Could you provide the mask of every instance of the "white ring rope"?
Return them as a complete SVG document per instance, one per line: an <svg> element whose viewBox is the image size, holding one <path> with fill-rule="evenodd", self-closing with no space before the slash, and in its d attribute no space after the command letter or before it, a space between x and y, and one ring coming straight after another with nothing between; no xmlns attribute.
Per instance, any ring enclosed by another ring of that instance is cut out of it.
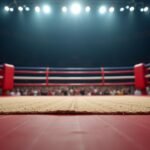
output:
<svg viewBox="0 0 150 150"><path fill-rule="evenodd" d="M15 76L14 79L19 80L46 80L46 77L40 77L26 76Z"/></svg>
<svg viewBox="0 0 150 150"><path fill-rule="evenodd" d="M149 74L144 77L149 78L150 78L150 74Z"/></svg>
<svg viewBox="0 0 150 150"><path fill-rule="evenodd" d="M97 76L95 77L50 77L47 79L54 80L100 80L104 78L102 77ZM111 77L105 76L104 79L113 79L111 80L120 79L134 79L134 76L113 76Z"/></svg>
<svg viewBox="0 0 150 150"><path fill-rule="evenodd" d="M120 79L134 79L136 77L132 76L109 76L111 77L106 76L106 77L103 78L106 79L113 79L111 80L115 79L113 80Z"/></svg>
<svg viewBox="0 0 150 150"><path fill-rule="evenodd" d="M100 80L103 78L98 76L96 77L50 77L47 79L52 80Z"/></svg>
<svg viewBox="0 0 150 150"><path fill-rule="evenodd" d="M49 80L102 80L103 78L104 77L96 76L94 77L48 77ZM31 76L33 77L29 76L15 76L14 79L19 80L45 80L48 78L44 77L35 77ZM104 79L112 80L121 79L134 79L134 76L105 76Z"/></svg>
<svg viewBox="0 0 150 150"><path fill-rule="evenodd" d="M3 79L3 76L0 76L0 79Z"/></svg>

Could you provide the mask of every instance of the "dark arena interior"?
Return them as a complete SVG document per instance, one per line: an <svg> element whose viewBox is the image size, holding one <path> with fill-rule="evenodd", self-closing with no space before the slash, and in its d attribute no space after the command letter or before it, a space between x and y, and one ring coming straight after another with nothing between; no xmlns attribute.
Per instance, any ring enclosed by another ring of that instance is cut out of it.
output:
<svg viewBox="0 0 150 150"><path fill-rule="evenodd" d="M0 3L0 150L150 150L150 47L150 1L146 0L42 0L1 0Z"/></svg>

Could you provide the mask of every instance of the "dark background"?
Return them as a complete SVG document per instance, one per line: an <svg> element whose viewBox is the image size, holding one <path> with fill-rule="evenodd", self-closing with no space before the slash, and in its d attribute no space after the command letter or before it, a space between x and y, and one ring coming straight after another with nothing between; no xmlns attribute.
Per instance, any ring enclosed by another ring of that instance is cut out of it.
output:
<svg viewBox="0 0 150 150"><path fill-rule="evenodd" d="M60 9L63 4L53 3L52 5L52 13L48 15L42 14L36 14L33 9L29 12L20 12L16 11L12 13L11 12L7 13L3 11L3 7L6 3L2 3L0 13L0 63L9 63L18 66L48 66L59 67L57 66L70 67L89 66L96 67L104 65L105 66L131 66L139 62L150 63L150 13L142 13L138 11L132 12L126 11L122 13L116 10L114 14L110 14L100 15L97 11L99 6L95 3L91 5L91 12L89 15L83 12L78 16L73 16L71 13L63 14Z"/></svg>

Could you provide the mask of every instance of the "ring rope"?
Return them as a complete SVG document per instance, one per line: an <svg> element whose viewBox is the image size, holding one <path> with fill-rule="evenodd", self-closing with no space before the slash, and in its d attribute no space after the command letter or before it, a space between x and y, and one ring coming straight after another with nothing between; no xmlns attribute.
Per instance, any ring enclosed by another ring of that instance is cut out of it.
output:
<svg viewBox="0 0 150 150"><path fill-rule="evenodd" d="M121 70L117 71L119 70L113 71L115 70L111 71L105 71L104 69L104 74L120 74L129 73L133 73L133 70Z"/></svg>
<svg viewBox="0 0 150 150"><path fill-rule="evenodd" d="M128 82L124 83L50 83L46 86L111 86L118 85L123 86L121 85L125 86L134 85L134 82ZM47 84L43 83L15 83L15 86L44 86Z"/></svg>
<svg viewBox="0 0 150 150"><path fill-rule="evenodd" d="M100 67L92 68L94 67L84 68L75 68L69 67L71 68L57 67L15 67L16 70L46 70L48 68L53 71L62 71L60 70L65 71L74 71L72 70L77 71L83 70L86 71L90 70L93 71L101 70L101 68L104 68L104 70L129 70L134 68L131 66L128 67Z"/></svg>
<svg viewBox="0 0 150 150"><path fill-rule="evenodd" d="M94 77L48 77L49 80L100 80L103 78L101 77L98 76ZM15 76L14 79L17 80L25 80L23 79L28 80L45 80L48 78L44 77L39 77L25 76ZM110 79L114 80L119 79L134 79L134 76L113 76L111 77L105 76L104 79Z"/></svg>
<svg viewBox="0 0 150 150"><path fill-rule="evenodd" d="M56 80L99 80L100 79L101 81L102 77L98 77L100 76L96 77L50 77L47 79ZM134 79L134 76L115 76L111 77L105 76L104 79Z"/></svg>
<svg viewBox="0 0 150 150"><path fill-rule="evenodd" d="M145 65L148 67L150 67L150 63L149 63Z"/></svg>
<svg viewBox="0 0 150 150"><path fill-rule="evenodd" d="M25 76L14 76L14 79L17 80L46 80L46 77L39 77Z"/></svg>
<svg viewBox="0 0 150 150"><path fill-rule="evenodd" d="M54 74L100 74L103 72L101 71L36 71L22 70L16 70L15 73L18 74L16 73L23 74L47 74L45 73ZM123 71L119 70L121 71L104 71L104 74L122 74L129 73L133 73L133 70L121 70Z"/></svg>
<svg viewBox="0 0 150 150"><path fill-rule="evenodd" d="M149 78L150 78L150 74L149 74L144 77Z"/></svg>
<svg viewBox="0 0 150 150"><path fill-rule="evenodd" d="M0 79L3 79L3 76L0 76Z"/></svg>
<svg viewBox="0 0 150 150"><path fill-rule="evenodd" d="M18 74L46 74L46 71L37 71L23 70L15 70L15 73Z"/></svg>

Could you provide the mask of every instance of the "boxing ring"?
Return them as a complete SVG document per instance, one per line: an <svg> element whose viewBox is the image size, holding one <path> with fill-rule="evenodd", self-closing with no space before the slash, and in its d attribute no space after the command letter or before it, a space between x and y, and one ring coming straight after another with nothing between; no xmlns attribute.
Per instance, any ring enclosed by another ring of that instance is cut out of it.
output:
<svg viewBox="0 0 150 150"><path fill-rule="evenodd" d="M0 145L1 149L6 150L10 149L15 150L42 150L40 149L49 150L49 149L56 150L92 150L90 149L97 150L101 149L104 150L111 150L109 149L118 150L150 150L150 141L149 143L150 133L149 127L150 121L150 97L146 96L98 96L92 97L88 96L80 97L70 96L66 97L60 96L52 97L47 96L11 97L4 97L0 97ZM5 64L0 67L0 82L3 92L3 96L7 90L11 90L16 87L34 87L73 86L134 86L134 87L142 90L143 94L145 94L146 87L150 85L150 64L145 65L143 64L139 64L132 67L118 67L114 68L110 67L92 68L72 68L32 67L15 67L12 65Z"/></svg>
<svg viewBox="0 0 150 150"><path fill-rule="evenodd" d="M28 86L34 87L43 86L47 87L58 86L134 86L136 90L137 89L141 90L143 94L146 94L146 87L150 85L150 64L141 64L143 63L132 66L126 67L108 67L86 68L68 68L46 67L19 67L11 65L5 64L0 66L0 87L2 88L3 94L4 95L5 95L7 90L11 90L15 87L30 87Z"/></svg>
<svg viewBox="0 0 150 150"><path fill-rule="evenodd" d="M133 69L129 67L127 68L115 68L115 70L112 70L108 68L60 68L27 68L17 67L15 71L15 75L14 78L16 82L15 82L14 86L95 86L124 85L134 85L133 81L134 79L133 73ZM44 81L46 82L37 83L33 83L33 80L38 82L39 81ZM27 76L19 76L22 75L24 74ZM115 81L120 80L120 83ZM17 82L18 81L22 81L21 83ZM26 80L26 83L22 82ZM119 69L121 70L116 70ZM124 70L127 69L129 70Z"/></svg>
<svg viewBox="0 0 150 150"><path fill-rule="evenodd" d="M87 87L91 86L93 87L114 86L119 88L121 86L133 87L142 91L143 95L146 95L146 87L149 86L150 70L150 64L138 64L133 67L110 67L88 68L65 68L43 67L15 67L12 65L4 64L3 69L2 85L3 89L3 95L6 95L7 90L10 90L14 88L18 88L25 87L25 88L32 87L57 87L66 86L77 87L75 86L83 87ZM150 105L149 96L136 98L130 95L116 98L115 96L101 97L99 95L94 97L85 96L84 98L78 94L76 96L72 96L66 97L62 95L60 96L55 95L55 97L44 97L40 96L36 97L32 97L28 96L20 98L21 97L15 97L1 98L0 105L3 105L0 108L0 113L3 114L52 114L150 114Z"/></svg>

